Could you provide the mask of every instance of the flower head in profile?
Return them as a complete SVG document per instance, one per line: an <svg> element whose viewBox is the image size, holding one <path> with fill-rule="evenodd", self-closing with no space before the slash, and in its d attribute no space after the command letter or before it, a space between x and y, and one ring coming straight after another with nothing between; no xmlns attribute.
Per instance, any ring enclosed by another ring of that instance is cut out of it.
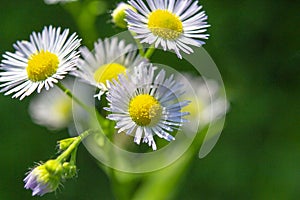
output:
<svg viewBox="0 0 300 200"><path fill-rule="evenodd" d="M124 40L120 40L116 37L112 37L114 38L102 40L100 38L94 45L94 52L91 52L85 47L80 48L83 59L80 59L78 63L79 70L74 74L84 81L100 89L100 94L99 92L98 99L107 90L106 81L110 81L117 78L119 73L124 73L128 67L137 65L144 60L137 52L134 45L130 44L126 44Z"/></svg>
<svg viewBox="0 0 300 200"><path fill-rule="evenodd" d="M55 160L49 160L49 161L34 168L28 173L24 180L26 189L31 189L32 191L32 196L38 195L41 196L47 193L49 193L55 191L59 186L61 182L63 173L63 167L61 163Z"/></svg>
<svg viewBox="0 0 300 200"><path fill-rule="evenodd" d="M136 38L141 40L141 43L155 44L156 49L160 44L164 50L174 50L178 57L181 58L180 50L188 54L192 53L193 51L190 45L198 47L204 44L204 39L208 39L209 35L205 33L209 26L206 21L207 20L207 16L204 11L200 11L202 7L198 5L198 1L186 0L147 0L147 5L141 0L129 0L129 3L139 12L135 12L129 9L126 10L129 29L137 34Z"/></svg>
<svg viewBox="0 0 300 200"><path fill-rule="evenodd" d="M109 108L104 108L112 113L107 116L107 118L116 122L115 128L118 129L118 133L124 132L128 135L134 135L134 142L140 144L141 140L151 146L154 151L157 147L153 136L155 135L168 141L176 140L170 133L179 128L186 121L183 117L189 114L186 112L181 112L182 108L188 104L188 101L179 102L178 97L183 94L181 84L175 81L173 75L166 79L166 74L164 70L161 70L156 76L155 73L156 68L149 64L141 63L140 65L134 68L134 70L125 75L120 73L118 80L114 80L108 84L108 90L107 99L109 103Z"/></svg>
<svg viewBox="0 0 300 200"><path fill-rule="evenodd" d="M30 102L29 109L29 113L33 121L38 124L46 127L50 130L59 130L68 127L72 120L72 100L58 88L53 88L52 90L46 91L42 91L41 95L35 96ZM71 87L72 84L68 81L69 82L65 82L65 85Z"/></svg>
<svg viewBox="0 0 300 200"><path fill-rule="evenodd" d="M43 87L47 90L60 80L64 78L68 72L75 70L79 54L76 50L80 45L80 41L75 33L68 37L69 32L68 28L61 33L61 28L54 28L50 25L49 27L45 27L41 33L35 33L34 31L30 37L30 41L19 41L14 44L16 51L15 53L7 52L3 55L4 58L1 63L0 68L0 85L1 89L0 92L5 92L5 95L15 94L11 97L23 99L31 94L36 90L39 94Z"/></svg>

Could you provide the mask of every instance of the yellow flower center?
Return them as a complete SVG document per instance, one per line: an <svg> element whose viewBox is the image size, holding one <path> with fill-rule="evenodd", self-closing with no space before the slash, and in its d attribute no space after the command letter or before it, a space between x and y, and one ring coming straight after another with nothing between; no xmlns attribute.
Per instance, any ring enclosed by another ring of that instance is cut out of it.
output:
<svg viewBox="0 0 300 200"><path fill-rule="evenodd" d="M148 22L148 27L155 36L157 36L170 40L178 38L183 32L183 26L181 21L178 16L172 13L167 10L163 10L159 9L149 14Z"/></svg>
<svg viewBox="0 0 300 200"><path fill-rule="evenodd" d="M112 81L112 79L116 79L117 80L119 74L125 74L126 69L123 65L116 63L111 63L99 67L94 73L94 78L96 82L106 84L106 81Z"/></svg>
<svg viewBox="0 0 300 200"><path fill-rule="evenodd" d="M162 108L159 102L153 97L147 94L142 94L135 97L130 101L129 108L129 114L132 119L137 125L141 126L145 126L155 124L158 122L161 116L162 112Z"/></svg>
<svg viewBox="0 0 300 200"><path fill-rule="evenodd" d="M33 55L29 58L28 63L26 70L27 70L28 79L34 82L42 81L47 79L49 77L56 73L57 69L58 69L59 61L58 56L54 54L47 51L42 51L38 53Z"/></svg>

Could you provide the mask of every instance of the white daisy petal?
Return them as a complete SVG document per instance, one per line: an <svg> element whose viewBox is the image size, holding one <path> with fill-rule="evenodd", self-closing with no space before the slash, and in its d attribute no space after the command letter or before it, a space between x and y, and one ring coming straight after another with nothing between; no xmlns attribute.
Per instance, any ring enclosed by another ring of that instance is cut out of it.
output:
<svg viewBox="0 0 300 200"><path fill-rule="evenodd" d="M190 6L191 2L191 0L188 0L184 1L178 1L178 5L174 8L174 13L178 16L180 16L186 9L186 8Z"/></svg>
<svg viewBox="0 0 300 200"><path fill-rule="evenodd" d="M142 127L138 126L136 132L134 140L135 143L140 144L141 138L142 140L143 131Z"/></svg>
<svg viewBox="0 0 300 200"><path fill-rule="evenodd" d="M131 2L133 7L135 8L145 16L150 12L143 2L141 2L141 4L136 3L138 2Z"/></svg>
<svg viewBox="0 0 300 200"><path fill-rule="evenodd" d="M148 128L146 127L144 127L144 134L143 143L147 143L154 151L157 150L157 147L153 137L152 131Z"/></svg>
<svg viewBox="0 0 300 200"><path fill-rule="evenodd" d="M196 0L188 9L185 13L180 16L181 20L183 20L183 21L190 16L194 15L195 13L202 9L202 6L198 6L198 2Z"/></svg>

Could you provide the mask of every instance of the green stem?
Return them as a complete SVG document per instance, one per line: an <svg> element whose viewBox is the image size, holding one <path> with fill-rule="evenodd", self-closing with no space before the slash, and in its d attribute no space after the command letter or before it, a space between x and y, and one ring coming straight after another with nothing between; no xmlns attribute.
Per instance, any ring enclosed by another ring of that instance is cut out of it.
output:
<svg viewBox="0 0 300 200"><path fill-rule="evenodd" d="M136 34L134 32L130 32L136 43L139 51L140 56L144 57L145 55L144 48L142 44L141 45L140 40L135 38Z"/></svg>
<svg viewBox="0 0 300 200"><path fill-rule="evenodd" d="M93 111L93 110L78 99L77 97L73 95L73 93L60 82L59 81L56 85L67 95L72 99L80 106L88 112L92 113Z"/></svg>
<svg viewBox="0 0 300 200"><path fill-rule="evenodd" d="M71 154L70 163L72 165L76 165L77 151L78 148L77 148L73 150Z"/></svg>
<svg viewBox="0 0 300 200"><path fill-rule="evenodd" d="M71 91L64 86L61 82L58 82L57 85L62 91L72 99L80 106L85 110L92 116L96 115L95 116L96 118L101 125L101 126L103 129L107 128L109 124L107 126L105 118L99 114L100 113L93 108L88 106L81 101L75 96L73 95Z"/></svg>
<svg viewBox="0 0 300 200"><path fill-rule="evenodd" d="M155 51L154 45L151 45L146 52L144 56L145 58L150 59L150 58L153 54Z"/></svg>
<svg viewBox="0 0 300 200"><path fill-rule="evenodd" d="M84 139L92 133L92 131L90 130L88 130L84 132L78 136L76 138L73 142L62 154L58 156L56 160L60 162L64 162L75 150L75 153L78 146L83 140ZM76 160L76 157L75 158Z"/></svg>

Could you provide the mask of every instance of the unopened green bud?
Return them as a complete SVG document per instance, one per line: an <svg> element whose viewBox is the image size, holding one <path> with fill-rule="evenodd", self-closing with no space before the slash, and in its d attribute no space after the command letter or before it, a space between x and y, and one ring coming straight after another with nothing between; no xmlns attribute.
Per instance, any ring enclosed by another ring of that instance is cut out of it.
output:
<svg viewBox="0 0 300 200"><path fill-rule="evenodd" d="M44 165L45 169L47 170L49 174L57 176L55 175L58 175L60 176L62 174L63 170L62 164L59 161L55 160L48 160Z"/></svg>
<svg viewBox="0 0 300 200"><path fill-rule="evenodd" d="M130 5L122 2L117 5L117 8L114 9L111 15L112 16L112 20L115 25L121 28L126 28L127 26L127 22L125 21L126 15L126 9L130 9L136 12L136 9Z"/></svg>
<svg viewBox="0 0 300 200"><path fill-rule="evenodd" d="M69 138L65 139L58 141L58 146L59 150L63 150L62 151L67 149L74 141L76 138Z"/></svg>
<svg viewBox="0 0 300 200"><path fill-rule="evenodd" d="M64 174L64 178L66 178L66 179L75 177L77 174L77 169L76 165L72 164L68 162L64 162L66 163L63 163Z"/></svg>

